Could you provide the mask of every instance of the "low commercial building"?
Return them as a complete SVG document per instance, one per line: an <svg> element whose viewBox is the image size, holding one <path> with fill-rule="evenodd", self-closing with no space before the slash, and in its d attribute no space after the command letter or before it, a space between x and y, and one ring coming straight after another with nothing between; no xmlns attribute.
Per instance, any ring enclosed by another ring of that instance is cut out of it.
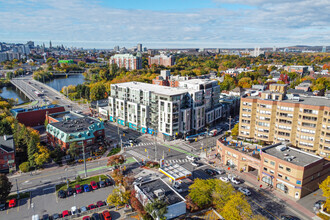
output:
<svg viewBox="0 0 330 220"><path fill-rule="evenodd" d="M47 135L47 139L49 144L54 147L59 146L63 149L68 149L70 144L74 142L79 146L84 146L88 147L104 139L105 135L104 126L103 122L93 118L87 116L81 115L71 112L63 112L55 114L49 115L49 123L46 128Z"/></svg>
<svg viewBox="0 0 330 220"><path fill-rule="evenodd" d="M32 127L37 126L44 125L47 113L50 114L58 112L62 112L66 110L63 106L55 105L49 105L47 106L40 107L24 108L20 108L12 109L11 112L12 114L18 121L26 126Z"/></svg>
<svg viewBox="0 0 330 220"><path fill-rule="evenodd" d="M12 135L3 135L5 136L0 136L0 173L7 173L12 170L13 171L17 170L16 169L15 154L15 145L14 140Z"/></svg>
<svg viewBox="0 0 330 220"><path fill-rule="evenodd" d="M185 199L179 194L170 186L166 182L160 179L153 180L134 185L134 188L136 192L136 196L143 206L145 206L150 203L157 199L162 200L167 204L167 212L165 215L166 219L173 219L186 213L186 206Z"/></svg>
<svg viewBox="0 0 330 220"><path fill-rule="evenodd" d="M220 139L217 142L217 150L223 164L230 166L239 171L244 172L248 175L254 176L256 180L260 181L262 185L271 187L282 192L292 198L299 199L312 192L318 189L318 184L322 182L330 173L330 162L319 156L308 153L292 147L287 143L279 143L262 148L255 147L245 147L238 143L229 143Z"/></svg>

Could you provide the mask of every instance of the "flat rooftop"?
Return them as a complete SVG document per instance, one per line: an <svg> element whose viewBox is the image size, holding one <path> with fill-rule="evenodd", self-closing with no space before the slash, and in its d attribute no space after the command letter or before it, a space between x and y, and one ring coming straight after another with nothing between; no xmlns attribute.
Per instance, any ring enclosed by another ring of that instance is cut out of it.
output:
<svg viewBox="0 0 330 220"><path fill-rule="evenodd" d="M20 113L34 111L49 109L53 108L62 107L62 106L54 104L51 105L43 106L40 107L38 106L33 107L29 106L28 106L25 108L18 108L12 109L10 110L13 115L15 116Z"/></svg>
<svg viewBox="0 0 330 220"><path fill-rule="evenodd" d="M74 133L76 132L89 130L89 126L96 123L101 123L100 121L89 117L83 117L77 118L73 120L63 120L59 122L51 123L51 125L66 133Z"/></svg>
<svg viewBox="0 0 330 220"><path fill-rule="evenodd" d="M323 158L294 148L288 146L288 144L284 143L280 143L273 145L263 148L262 151L267 154L271 155L282 160L284 160L296 165L304 167L310 164L320 160L323 159Z"/></svg>
<svg viewBox="0 0 330 220"><path fill-rule="evenodd" d="M159 168L160 171L171 178L171 179L176 180L180 179L185 178L192 175L192 173L188 170L181 166L177 164L172 165L166 166Z"/></svg>
<svg viewBox="0 0 330 220"><path fill-rule="evenodd" d="M330 99L328 98L315 96L311 97L299 95L300 99L299 101L287 99L278 102L291 103L296 103L308 105L321 106L325 106L330 107ZM252 99L261 99L260 97L256 97L248 96L243 98ZM274 100L266 99L265 100L273 101Z"/></svg>
<svg viewBox="0 0 330 220"><path fill-rule="evenodd" d="M153 92L157 94L169 96L177 95L185 93L189 91L188 89L181 88L177 88L165 86L158 85L146 83L131 81L133 82L128 82L115 84L116 86L124 88L136 89Z"/></svg>
<svg viewBox="0 0 330 220"><path fill-rule="evenodd" d="M152 201L157 198L155 191L160 189L164 192L165 196L164 195L164 200L168 205L172 205L186 200L173 190L169 185L165 183L162 179L158 178L159 179L151 180L153 181L144 182L140 184L136 185L136 186L140 188L143 193L148 197L148 199Z"/></svg>
<svg viewBox="0 0 330 220"><path fill-rule="evenodd" d="M70 118L68 119L72 120L83 117L85 116L69 111L65 111L67 112L62 112L50 114L49 116L59 121L62 121L66 119L66 118Z"/></svg>

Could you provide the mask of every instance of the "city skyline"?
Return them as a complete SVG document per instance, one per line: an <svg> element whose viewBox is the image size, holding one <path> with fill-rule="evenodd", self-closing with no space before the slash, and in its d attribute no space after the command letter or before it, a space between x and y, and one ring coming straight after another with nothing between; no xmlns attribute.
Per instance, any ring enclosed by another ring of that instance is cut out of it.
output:
<svg viewBox="0 0 330 220"><path fill-rule="evenodd" d="M330 22L329 15L321 12L330 11L330 5L328 1L313 2L308 0L298 1L267 1L255 0L243 1L239 0L179 1L159 1L155 3L149 0L145 1L141 5L133 1L73 1L69 2L52 0L46 2L38 0L18 1L9 2L0 0L0 27L2 31L0 35L0 41L19 43L32 40L39 44L52 42L54 46L60 45L89 48L101 48L105 49L112 48L116 45L128 47L134 46L138 43L142 43L144 47L153 48L238 48L247 47L252 48L256 46L265 47L281 47L299 45L329 45Z"/></svg>

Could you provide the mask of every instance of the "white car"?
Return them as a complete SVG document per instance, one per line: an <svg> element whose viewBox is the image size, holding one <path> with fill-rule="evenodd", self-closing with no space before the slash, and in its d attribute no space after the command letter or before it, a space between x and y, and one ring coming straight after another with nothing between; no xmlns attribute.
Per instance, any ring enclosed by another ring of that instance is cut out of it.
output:
<svg viewBox="0 0 330 220"><path fill-rule="evenodd" d="M74 207L71 207L71 211L72 215L75 215L79 213L79 211L76 206L72 206Z"/></svg>
<svg viewBox="0 0 330 220"><path fill-rule="evenodd" d="M178 192L183 192L182 188L180 186L174 185L173 184L173 188Z"/></svg>
<svg viewBox="0 0 330 220"><path fill-rule="evenodd" d="M214 170L217 174L222 175L226 173L225 170L221 169L214 169Z"/></svg>
<svg viewBox="0 0 330 220"><path fill-rule="evenodd" d="M194 161L196 159L192 156L188 155L185 157L189 160Z"/></svg>
<svg viewBox="0 0 330 220"><path fill-rule="evenodd" d="M220 180L226 183L229 183L229 179L226 177L219 177Z"/></svg>
<svg viewBox="0 0 330 220"><path fill-rule="evenodd" d="M239 191L243 193L244 195L249 196L251 195L251 193L247 188L239 187L238 190Z"/></svg>
<svg viewBox="0 0 330 220"><path fill-rule="evenodd" d="M241 183L240 182L237 178L234 177L230 179L232 183L237 184L237 185Z"/></svg>
<svg viewBox="0 0 330 220"><path fill-rule="evenodd" d="M194 162L191 162L191 165L197 167L198 167L198 164Z"/></svg>

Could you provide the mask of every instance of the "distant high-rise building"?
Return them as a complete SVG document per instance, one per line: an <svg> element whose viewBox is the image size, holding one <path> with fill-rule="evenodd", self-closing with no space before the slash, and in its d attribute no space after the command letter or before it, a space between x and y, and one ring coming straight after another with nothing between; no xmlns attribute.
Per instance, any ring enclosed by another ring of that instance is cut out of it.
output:
<svg viewBox="0 0 330 220"><path fill-rule="evenodd" d="M134 56L130 54L116 54L110 58L110 64L117 64L119 68L124 67L128 70L139 69L143 68L142 67L142 60L141 56Z"/></svg>
<svg viewBox="0 0 330 220"><path fill-rule="evenodd" d="M165 55L161 54L163 55L158 55L153 57L149 57L148 59L148 63L150 67L153 64L166 66L170 66L174 65L174 56L169 56Z"/></svg>
<svg viewBox="0 0 330 220"><path fill-rule="evenodd" d="M217 48L216 51L217 54L220 54L221 52L220 48Z"/></svg>
<svg viewBox="0 0 330 220"><path fill-rule="evenodd" d="M142 52L143 51L142 44L138 44L137 47L137 51Z"/></svg>
<svg viewBox="0 0 330 220"><path fill-rule="evenodd" d="M114 51L116 52L120 50L120 47L118 45L114 47Z"/></svg>
<svg viewBox="0 0 330 220"><path fill-rule="evenodd" d="M27 44L30 49L34 48L34 42L32 41L28 41Z"/></svg>
<svg viewBox="0 0 330 220"><path fill-rule="evenodd" d="M273 47L273 52L275 52L277 48L274 46Z"/></svg>
<svg viewBox="0 0 330 220"><path fill-rule="evenodd" d="M326 51L326 46L323 46L322 48L322 52L325 53Z"/></svg>
<svg viewBox="0 0 330 220"><path fill-rule="evenodd" d="M50 48L52 48L52 42L50 40L49 47Z"/></svg>

